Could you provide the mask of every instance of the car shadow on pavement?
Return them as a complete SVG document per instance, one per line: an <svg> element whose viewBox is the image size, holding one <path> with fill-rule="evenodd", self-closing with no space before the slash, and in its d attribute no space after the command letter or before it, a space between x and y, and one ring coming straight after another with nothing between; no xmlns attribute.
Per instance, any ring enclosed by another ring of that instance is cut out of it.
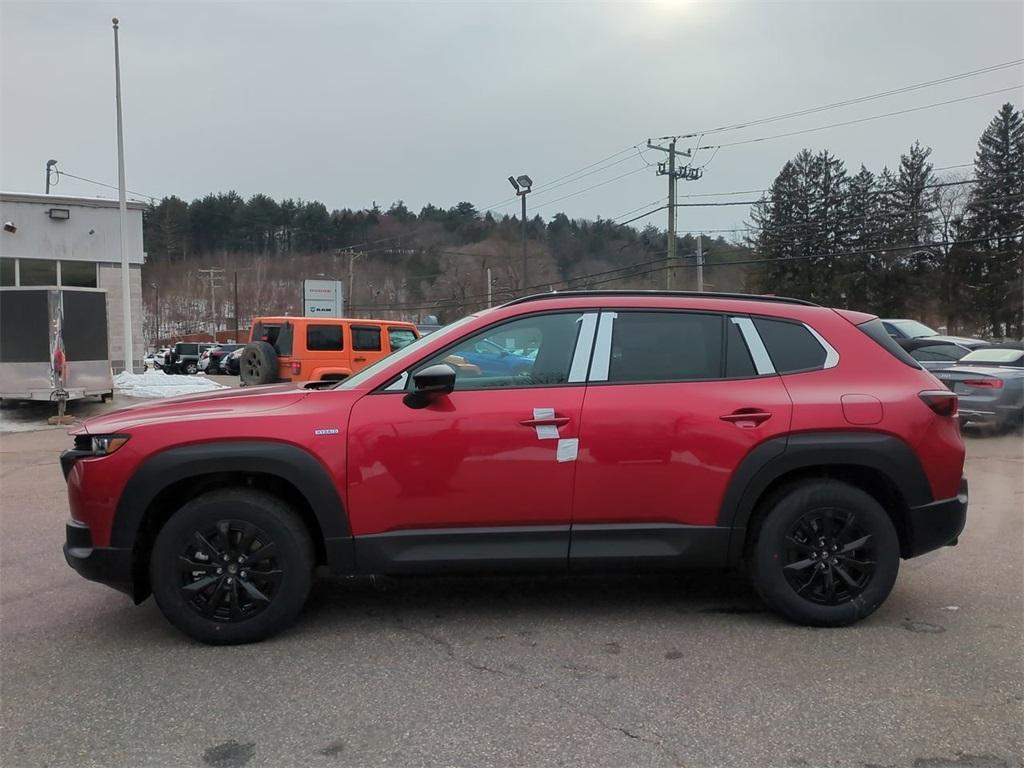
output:
<svg viewBox="0 0 1024 768"><path fill-rule="evenodd" d="M351 622L353 615L368 617L384 612L394 614L488 620L512 615L540 620L569 616L599 619L626 618L639 610L675 616L682 614L769 614L748 583L741 576L714 571L636 575L632 574L445 577L362 578L358 579L323 578L315 584L299 624L324 626Z"/></svg>

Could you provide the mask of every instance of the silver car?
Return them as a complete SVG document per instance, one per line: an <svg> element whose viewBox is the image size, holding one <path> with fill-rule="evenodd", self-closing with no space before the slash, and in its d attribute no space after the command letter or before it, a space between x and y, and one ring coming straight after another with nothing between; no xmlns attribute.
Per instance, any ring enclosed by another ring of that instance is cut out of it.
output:
<svg viewBox="0 0 1024 768"><path fill-rule="evenodd" d="M964 356L951 367L932 372L947 387L959 396L959 410L961 423L983 425L999 430L1024 423L1024 349L993 346L976 350Z"/></svg>

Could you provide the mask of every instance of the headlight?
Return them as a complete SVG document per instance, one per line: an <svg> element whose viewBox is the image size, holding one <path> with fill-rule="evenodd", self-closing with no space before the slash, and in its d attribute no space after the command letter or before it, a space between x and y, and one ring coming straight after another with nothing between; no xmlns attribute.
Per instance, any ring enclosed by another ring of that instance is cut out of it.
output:
<svg viewBox="0 0 1024 768"><path fill-rule="evenodd" d="M91 447L92 453L96 456L104 456L112 454L125 444L129 440L129 435L108 435L106 436L92 436L91 441Z"/></svg>

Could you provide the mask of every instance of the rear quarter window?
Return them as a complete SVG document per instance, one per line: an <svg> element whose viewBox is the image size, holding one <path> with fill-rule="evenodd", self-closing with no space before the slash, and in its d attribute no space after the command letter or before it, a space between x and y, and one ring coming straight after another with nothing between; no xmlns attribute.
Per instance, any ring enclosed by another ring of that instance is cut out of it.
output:
<svg viewBox="0 0 1024 768"><path fill-rule="evenodd" d="M323 325L309 324L306 330L306 337L307 351L343 351L343 330L341 325Z"/></svg>
<svg viewBox="0 0 1024 768"><path fill-rule="evenodd" d="M357 326L353 325L351 328L352 340L352 349L358 351L381 351L381 328L377 326Z"/></svg>
<svg viewBox="0 0 1024 768"><path fill-rule="evenodd" d="M827 353L823 346L803 324L794 322L761 318L753 318L753 322L762 340L775 369L780 374L819 369L824 367Z"/></svg>
<svg viewBox="0 0 1024 768"><path fill-rule="evenodd" d="M921 367L915 359L889 335L884 323L877 318L861 324L856 327L896 358L908 366L919 369Z"/></svg>

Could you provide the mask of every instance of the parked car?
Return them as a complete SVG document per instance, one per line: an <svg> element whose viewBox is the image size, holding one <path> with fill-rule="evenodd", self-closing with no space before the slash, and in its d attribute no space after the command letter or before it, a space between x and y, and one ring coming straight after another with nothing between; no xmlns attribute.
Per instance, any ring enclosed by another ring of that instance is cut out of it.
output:
<svg viewBox="0 0 1024 768"><path fill-rule="evenodd" d="M930 338L937 341L950 341L973 348L990 343L978 338L943 335L923 324L917 321L909 319L882 319L881 321L886 331L896 340L909 339Z"/></svg>
<svg viewBox="0 0 1024 768"><path fill-rule="evenodd" d="M170 347L163 347L155 353L153 361L155 370L162 370L165 364L167 355L170 351Z"/></svg>
<svg viewBox="0 0 1024 768"><path fill-rule="evenodd" d="M240 373L240 359L246 348L242 347L224 356L221 362L221 372L226 375L238 376Z"/></svg>
<svg viewBox="0 0 1024 768"><path fill-rule="evenodd" d="M682 568L744 568L765 603L792 621L817 626L843 626L870 615L894 586L900 561L955 543L966 521L967 489L956 396L919 367L872 316L788 299L738 295L594 291L531 296L461 319L327 388L295 384L184 397L93 417L72 428L75 446L60 457L72 508L64 553L73 569L142 600L152 593L169 622L207 644L257 641L287 626L303 607L317 565L339 575ZM538 350L528 374L467 375L444 362L487 339L502 339L503 347Z"/></svg>
<svg viewBox="0 0 1024 768"><path fill-rule="evenodd" d="M945 340L934 337L911 338L896 340L906 351L926 369L932 371L939 370L950 367L958 360L972 351L971 347L949 340Z"/></svg>
<svg viewBox="0 0 1024 768"><path fill-rule="evenodd" d="M245 346L244 344L229 343L225 343L209 349L201 357L199 363L199 370L211 374L218 374L222 373L222 362L225 356Z"/></svg>
<svg viewBox="0 0 1024 768"><path fill-rule="evenodd" d="M211 343L177 342L165 356L163 365L161 366L165 373L172 374L196 374L199 369L199 361L202 354L215 345Z"/></svg>
<svg viewBox="0 0 1024 768"><path fill-rule="evenodd" d="M471 349L460 350L458 353L467 363L478 366L482 376L529 375L535 360L522 350L511 350L501 345L500 339L485 338L476 341Z"/></svg>
<svg viewBox="0 0 1024 768"><path fill-rule="evenodd" d="M255 319L250 334L250 339L239 359L240 377L242 385L256 385L286 381L308 381L341 380L415 341L420 335L413 323L397 321L315 317L265 317Z"/></svg>
<svg viewBox="0 0 1024 768"><path fill-rule="evenodd" d="M1024 424L1024 350L1018 345L999 345L976 350L964 356L953 366L935 374L945 385L959 396L961 423L991 427L998 431L1011 427Z"/></svg>

